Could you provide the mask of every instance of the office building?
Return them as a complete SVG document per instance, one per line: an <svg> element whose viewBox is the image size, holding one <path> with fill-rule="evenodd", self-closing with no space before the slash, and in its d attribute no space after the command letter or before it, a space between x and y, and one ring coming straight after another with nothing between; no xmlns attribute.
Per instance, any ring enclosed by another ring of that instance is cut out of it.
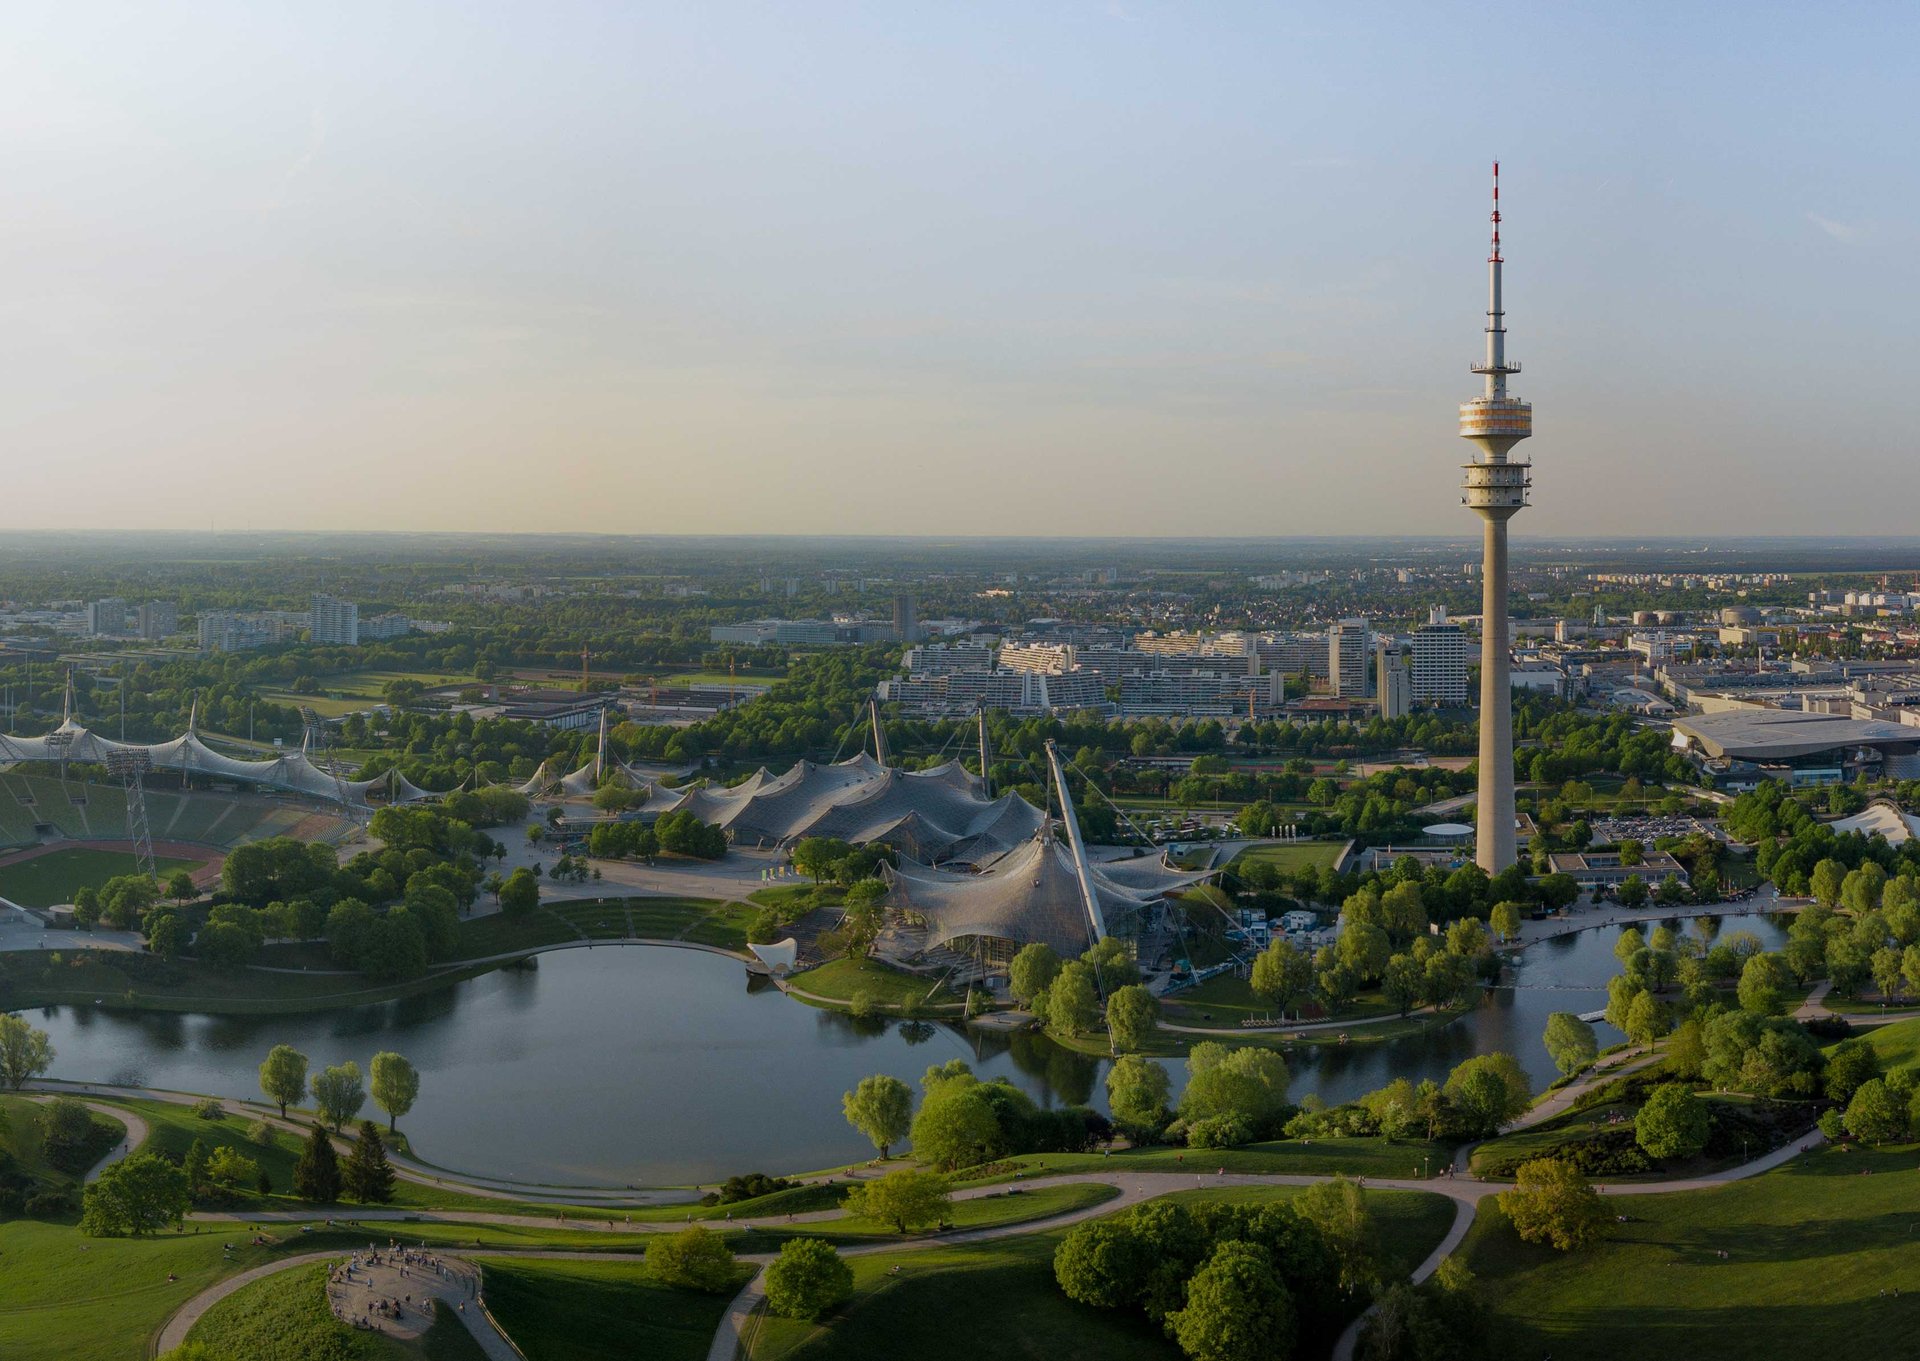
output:
<svg viewBox="0 0 1920 1361"><path fill-rule="evenodd" d="M917 642L919 635L915 598L912 594L901 593L893 596L893 633L895 640L908 643Z"/></svg>

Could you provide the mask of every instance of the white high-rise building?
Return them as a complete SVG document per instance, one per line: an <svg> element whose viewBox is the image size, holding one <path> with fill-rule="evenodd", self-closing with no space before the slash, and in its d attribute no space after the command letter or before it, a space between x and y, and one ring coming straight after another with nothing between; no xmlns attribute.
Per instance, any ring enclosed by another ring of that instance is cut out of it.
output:
<svg viewBox="0 0 1920 1361"><path fill-rule="evenodd" d="M1356 617L1336 621L1328 630L1329 677L1334 695L1342 697L1364 698L1371 693L1372 664L1373 658L1369 625L1365 618Z"/></svg>
<svg viewBox="0 0 1920 1361"><path fill-rule="evenodd" d="M358 645L359 641L358 608L356 603L323 595L314 595L311 602L309 629L310 641L316 644Z"/></svg>
<svg viewBox="0 0 1920 1361"><path fill-rule="evenodd" d="M1430 614L1429 622L1414 631L1411 640L1411 686L1415 702L1443 707L1466 707L1470 701L1468 681L1468 640L1460 626L1449 621L1445 607L1435 607Z"/></svg>
<svg viewBox="0 0 1920 1361"><path fill-rule="evenodd" d="M1403 717L1411 712L1414 703L1407 650L1398 640L1381 640L1377 655L1377 678L1376 685L1380 716L1387 719Z"/></svg>

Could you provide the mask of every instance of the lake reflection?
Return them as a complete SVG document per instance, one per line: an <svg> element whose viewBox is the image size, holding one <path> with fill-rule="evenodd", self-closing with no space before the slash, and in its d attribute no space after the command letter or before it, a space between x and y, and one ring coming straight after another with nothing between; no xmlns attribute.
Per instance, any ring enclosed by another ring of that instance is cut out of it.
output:
<svg viewBox="0 0 1920 1361"><path fill-rule="evenodd" d="M33 1017L53 1036L56 1076L257 1098L257 1065L274 1043L292 1043L318 1066L354 1058L365 1068L377 1049L402 1051L423 1071L422 1098L402 1125L431 1160L454 1169L534 1181L658 1185L708 1180L739 1172L804 1170L850 1161L871 1151L841 1118L840 1095L870 1073L887 1072L913 1084L928 1067L962 1057L983 1077L1006 1077L1044 1106L1104 1103L1104 1060L1077 1054L1036 1035L970 1031L948 1024L863 1020L793 1002L726 957L688 950L634 947L570 951L389 1003L297 1017L221 1017L58 1006ZM1397 1076L1442 1078L1453 1065L1477 1052L1513 1051L1539 1087L1556 1076L1540 1040L1549 1013L1603 1007L1618 929L1603 927L1533 946L1503 986L1460 1022L1386 1044L1306 1047L1292 1054L1295 1096L1317 1090L1330 1104L1348 1100ZM1753 930L1770 949L1784 939L1782 929L1757 916L1720 922L1718 931ZM1184 1081L1184 1063L1171 1061L1176 1092ZM1603 1025L1604 1044L1621 1038Z"/></svg>

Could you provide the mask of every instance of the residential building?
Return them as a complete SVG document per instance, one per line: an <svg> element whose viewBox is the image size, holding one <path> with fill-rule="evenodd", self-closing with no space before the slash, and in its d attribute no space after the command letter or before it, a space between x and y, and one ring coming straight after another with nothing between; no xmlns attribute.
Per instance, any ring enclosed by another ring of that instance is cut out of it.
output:
<svg viewBox="0 0 1920 1361"><path fill-rule="evenodd" d="M309 620L309 640L316 644L357 645L360 641L357 603L323 595L312 596Z"/></svg>
<svg viewBox="0 0 1920 1361"><path fill-rule="evenodd" d="M137 614L138 631L141 638L152 640L170 637L179 630L179 617L177 604L173 602L149 601L139 607Z"/></svg>
<svg viewBox="0 0 1920 1361"><path fill-rule="evenodd" d="M1371 691L1372 652L1368 622L1365 618L1354 617L1340 620L1331 625L1328 631L1328 671L1332 690L1336 696L1350 698L1367 696Z"/></svg>
<svg viewBox="0 0 1920 1361"><path fill-rule="evenodd" d="M115 636L127 632L127 609L125 599L113 597L90 602L86 608L86 633L93 636Z"/></svg>
<svg viewBox="0 0 1920 1361"><path fill-rule="evenodd" d="M1387 719L1405 717L1413 708L1412 681L1407 650L1398 640L1382 640L1377 652L1376 685L1380 716Z"/></svg>
<svg viewBox="0 0 1920 1361"><path fill-rule="evenodd" d="M1414 631L1411 640L1411 683L1413 699L1418 703L1447 707L1465 708L1470 702L1468 679L1468 639L1458 624L1450 622L1444 607L1435 607L1430 614L1429 622Z"/></svg>

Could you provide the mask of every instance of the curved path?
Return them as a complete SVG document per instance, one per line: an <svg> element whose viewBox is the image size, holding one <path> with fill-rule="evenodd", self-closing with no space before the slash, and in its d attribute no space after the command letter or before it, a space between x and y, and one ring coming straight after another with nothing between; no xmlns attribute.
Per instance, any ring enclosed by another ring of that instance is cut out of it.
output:
<svg viewBox="0 0 1920 1361"><path fill-rule="evenodd" d="M1018 1183L1021 1189L1080 1184L1110 1185L1118 1196L1056 1215L1014 1223L844 1248L846 1256L969 1244L1052 1229L1120 1211L1175 1190L1233 1186L1309 1186L1333 1179L1323 1175L1158 1172L1098 1173L1052 1175ZM1446 1235L1409 1277L1415 1284L1428 1278L1466 1237L1482 1197L1510 1188L1503 1184L1456 1176L1429 1180L1397 1179L1361 1181L1375 1189L1423 1192L1445 1196L1456 1203L1455 1217ZM182 1306L163 1328L159 1344L163 1351L178 1345L210 1306L256 1279L299 1265L342 1257L342 1251L303 1254L237 1274L209 1288ZM1817 1134L1792 1142L1744 1165L1701 1177L1605 1187L1606 1195L1644 1195L1703 1189L1767 1172L1823 1142ZM483 1213L426 1213L409 1210L364 1210L355 1217L363 1222L421 1222L514 1224L528 1227L577 1230L587 1226L582 1221ZM710 1346L709 1361L735 1361L747 1324L765 1297L761 1275L757 1272L730 1303ZM844 1218L837 1210L804 1214L746 1217L710 1227L771 1230ZM632 1253L524 1249L469 1250L462 1258L546 1256L584 1260L634 1261ZM304 1222L315 1218L309 1211L244 1215L195 1214L197 1221ZM1345 1331L1334 1353L1335 1361L1351 1358L1366 1313ZM973 1199L1010 1193L1007 1183L961 1190L955 1199ZM615 1230L639 1233L671 1231L682 1225L657 1222L614 1226ZM484 1347L489 1344L474 1310L461 1315ZM491 1356L508 1358L511 1341L503 1337L488 1347ZM763 1266L772 1256L759 1254L741 1257L744 1263Z"/></svg>
<svg viewBox="0 0 1920 1361"><path fill-rule="evenodd" d="M90 1184L95 1182L107 1168L128 1157L147 1140L150 1130L148 1123L141 1117L128 1109L89 1101L82 1103L87 1109L124 1126L125 1134L123 1140L105 1155L85 1174L84 1182ZM50 1096L36 1096L29 1099L45 1103L55 1099Z"/></svg>
<svg viewBox="0 0 1920 1361"><path fill-rule="evenodd" d="M387 1157L398 1175L409 1181L483 1198L523 1202L531 1200L584 1207L631 1208L694 1203L700 1195L694 1188L606 1188L553 1186L450 1173L389 1148ZM41 1079L27 1083L29 1090L50 1095L78 1094L152 1101L189 1106L206 1099L205 1095L131 1086ZM234 1114L263 1120L272 1127L304 1137L310 1129L310 1120L279 1116L278 1107L254 1100L218 1098ZM91 1106L123 1122L139 1120L135 1113L118 1108ZM350 1141L336 1135L335 1148L344 1154L351 1150ZM141 1122L141 1139L145 1137L146 1123Z"/></svg>

